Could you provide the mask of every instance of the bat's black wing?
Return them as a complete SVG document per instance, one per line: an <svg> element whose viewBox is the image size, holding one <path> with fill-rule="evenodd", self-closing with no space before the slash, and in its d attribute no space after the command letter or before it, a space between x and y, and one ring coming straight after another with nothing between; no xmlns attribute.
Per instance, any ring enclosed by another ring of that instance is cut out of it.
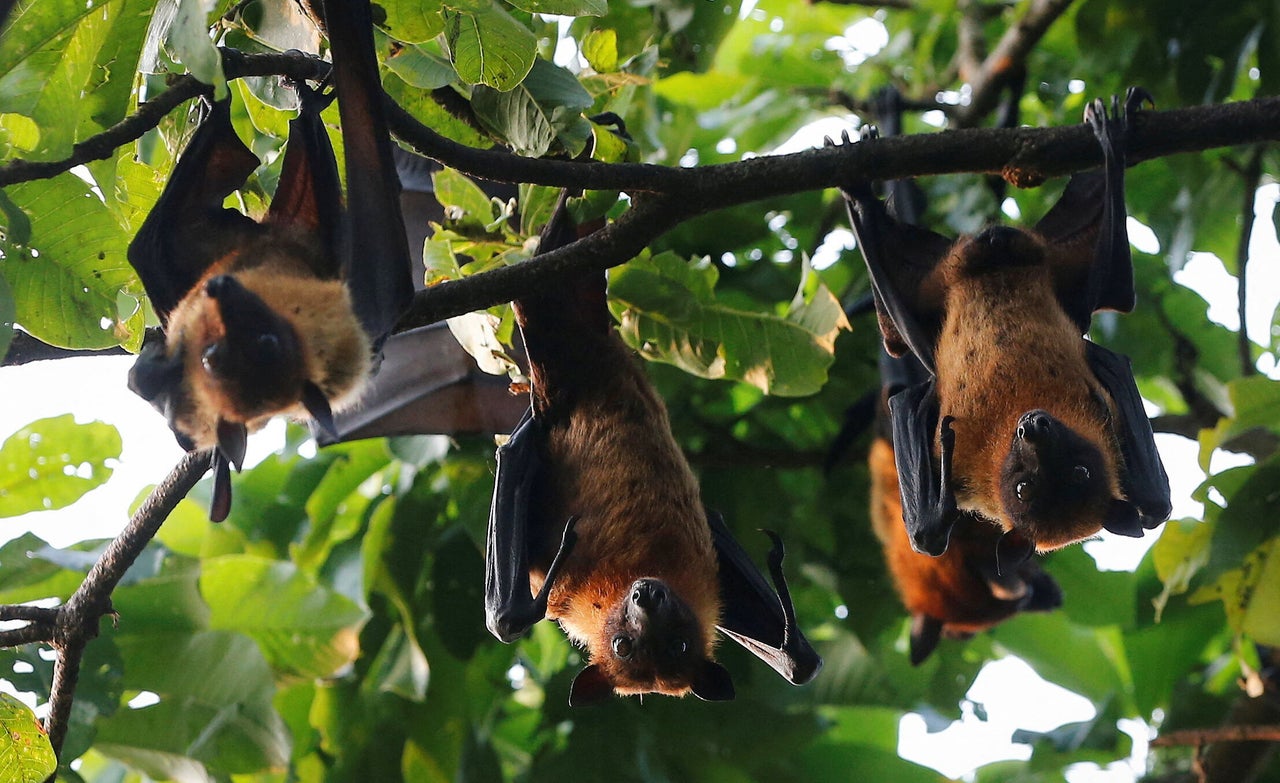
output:
<svg viewBox="0 0 1280 783"><path fill-rule="evenodd" d="M902 390L889 399L895 460L899 476L904 523L914 549L919 552L935 556L945 553L952 528L958 515L957 503L950 485L950 465L954 436L947 420L942 423L939 441L940 456L934 457L934 444L938 426L939 406L933 378Z"/></svg>
<svg viewBox="0 0 1280 783"><path fill-rule="evenodd" d="M372 378L359 406L333 413L333 433L314 425L312 431L320 445L372 437L424 434L494 434L511 432L529 407L527 397L512 396L508 377L483 373L444 324L433 324L392 335L383 346L383 359L378 373Z"/></svg>
<svg viewBox="0 0 1280 783"><path fill-rule="evenodd" d="M1104 169L1078 174L1072 177L1058 202L1035 228L1049 243L1059 301L1083 334L1088 330L1093 312L1106 309L1130 313L1136 304L1136 298L1125 203L1125 152L1131 120L1143 103L1152 100L1145 90L1135 88L1130 90L1122 107L1114 98L1109 112L1101 101L1090 104L1085 116L1100 144L1104 155Z"/></svg>
<svg viewBox="0 0 1280 783"><path fill-rule="evenodd" d="M544 534L533 507L532 498L541 470L545 443L545 432L542 420L534 417L531 409L515 429L507 443L497 449L498 466L486 538L486 565L485 588L486 626L502 642L512 642L545 616L547 599L561 565L576 539L573 518L566 525L560 548L548 571L542 589L536 597L532 594L530 578L531 552Z"/></svg>
<svg viewBox="0 0 1280 783"><path fill-rule="evenodd" d="M781 566L784 551L780 536L770 531L765 531L774 542L769 557L769 568L776 590L770 587L747 553L732 535L718 513L708 509L707 517L718 559L722 614L718 628L736 642L767 663L792 684L799 685L810 682L820 669L823 661L797 626L794 609Z"/></svg>
<svg viewBox="0 0 1280 783"><path fill-rule="evenodd" d="M341 245L343 219L342 190L333 148L320 114L332 102L333 94L313 90L302 82L295 86L301 102L299 116L290 121L289 133L277 189L272 198L265 222L295 228L318 238L324 252L308 259L317 275L322 278L339 278L342 273L338 252Z"/></svg>
<svg viewBox="0 0 1280 783"><path fill-rule="evenodd" d="M899 356L908 350L915 354L931 373L935 372L934 354L944 314L941 288L928 283L930 274L951 248L952 241L931 231L899 221L891 216L867 183L855 183L842 188L852 227L868 268L885 345L891 354Z"/></svg>
<svg viewBox="0 0 1280 783"><path fill-rule="evenodd" d="M1167 519L1171 512L1170 484L1155 445L1152 429L1135 382L1130 363L1127 358L1086 340L1086 357L1095 376L1115 402L1117 415L1113 422L1113 430L1119 443L1124 463L1121 486L1127 501L1137 507L1142 527L1148 529L1156 527Z"/></svg>
<svg viewBox="0 0 1280 783"><path fill-rule="evenodd" d="M161 195L128 248L128 259L136 271L162 323L167 323L169 313L199 281L214 262L262 230L256 222L235 210L222 207L225 198L241 186L260 162L237 136L231 122L229 101L219 101L213 105L177 162Z"/></svg>
<svg viewBox="0 0 1280 783"><path fill-rule="evenodd" d="M377 58L373 45L370 3L353 0L329 0L324 5L334 64L333 75L338 95L347 180L347 206L341 257L344 261L344 274L357 316L377 349L413 299L412 268L399 200L400 186L393 160L383 107Z"/></svg>

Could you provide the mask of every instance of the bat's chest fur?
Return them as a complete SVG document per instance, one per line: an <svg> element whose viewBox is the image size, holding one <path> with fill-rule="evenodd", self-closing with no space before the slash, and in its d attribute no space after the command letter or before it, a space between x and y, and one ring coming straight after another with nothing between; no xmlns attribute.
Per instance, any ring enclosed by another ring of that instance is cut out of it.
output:
<svg viewBox="0 0 1280 783"><path fill-rule="evenodd" d="M1077 424L1091 431L1097 428L1089 413L1095 405L1092 395L1097 382L1087 364L1082 336L1058 303L1045 274L1012 269L1004 273L960 280L948 292L945 319L936 354L940 415L954 417L953 485L961 508L976 511L994 520L1001 517L998 485L1000 470L1020 415L1042 408L1069 426Z"/></svg>
<svg viewBox="0 0 1280 783"><path fill-rule="evenodd" d="M641 392L626 382L580 401L568 416L549 431L547 469L553 474L540 485L555 488L554 495L535 501L555 536L544 547L543 569L559 541L564 521L575 515L577 542L551 592L548 611L578 643L589 645L602 628L610 608L628 594L632 582L645 576L665 581L697 614L709 640L719 612L717 562L696 479L671 435L665 409L641 376L628 380L645 384ZM540 589L541 567L534 575L534 590Z"/></svg>

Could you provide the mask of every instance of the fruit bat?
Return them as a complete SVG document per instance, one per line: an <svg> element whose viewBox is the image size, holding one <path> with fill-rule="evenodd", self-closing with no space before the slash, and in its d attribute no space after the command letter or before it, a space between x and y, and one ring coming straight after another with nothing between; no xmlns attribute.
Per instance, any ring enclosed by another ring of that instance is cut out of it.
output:
<svg viewBox="0 0 1280 783"><path fill-rule="evenodd" d="M910 661L917 666L930 655L942 638L967 638L1024 611L1050 611L1062 605L1062 592L1053 578L1043 570L1033 555L1033 546L1019 531L1005 531L977 514L965 512L957 515L947 550L935 558L914 550L903 521L903 505L889 422L887 399L901 390L928 380L924 367L910 354L895 359L882 351L880 366L884 384L875 435L867 458L870 477L870 515L873 529L882 546L886 565L903 604L911 616Z"/></svg>
<svg viewBox="0 0 1280 783"><path fill-rule="evenodd" d="M373 368L378 349L413 296L410 265L385 121L367 2L330 2L327 9L347 175L347 198L344 206L335 159L320 114L333 96L299 84L300 115L291 122L279 183L266 216L259 223L222 203L255 169L259 161L233 131L228 101L215 102L176 165L161 195L127 253L160 319L164 340L146 344L130 374L130 387L163 413L184 449L213 449L214 486L211 519L224 519L230 507L229 466L241 466L247 434L278 414L312 419L331 429L332 411L355 405Z"/></svg>
<svg viewBox="0 0 1280 783"><path fill-rule="evenodd" d="M1110 114L1100 100L1090 105L1085 116L1104 150L1104 169L1072 176L1059 202L1031 231L995 225L977 235L953 240L892 218L865 181L842 188L855 234L869 269L884 345L892 356L913 353L928 371L929 379L901 391L890 400L894 446L906 529L917 552L942 555L959 515L971 512L1017 532L1041 552L1095 535L1100 529L1135 537L1165 521L1170 512L1169 486L1127 359L1083 338L1097 309L1132 310L1135 298L1124 202L1124 149L1130 121L1149 94L1134 88L1122 106L1113 98Z"/></svg>
<svg viewBox="0 0 1280 783"><path fill-rule="evenodd" d="M570 705L596 703L616 694L693 694L705 700L733 699L735 689L728 671L713 659L716 627L796 684L807 683L823 663L798 627L782 569L783 547L776 533L768 560L775 594L717 513L703 507L697 481L672 435L665 406L634 356L613 331L606 303L604 274L592 272L554 283L545 293L523 297L513 304L530 363L531 408L498 453L498 468L487 534L485 601L488 628L500 641L511 642L544 617L557 620L573 641L589 650L589 664L574 678ZM540 253L570 244L578 235L563 198L541 238Z"/></svg>

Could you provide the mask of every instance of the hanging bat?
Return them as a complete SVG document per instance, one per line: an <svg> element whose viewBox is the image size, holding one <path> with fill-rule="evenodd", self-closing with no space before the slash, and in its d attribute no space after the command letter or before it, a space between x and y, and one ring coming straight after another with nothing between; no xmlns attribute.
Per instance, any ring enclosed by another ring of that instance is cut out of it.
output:
<svg viewBox="0 0 1280 783"><path fill-rule="evenodd" d="M229 466L241 467L247 435L277 414L308 418L331 430L333 412L354 405L372 371L377 350L412 297L413 286L388 136L379 98L381 94L367 2L329 2L330 40L349 187L344 208L334 154L319 115L333 96L297 84L302 109L290 129L278 188L261 223L221 205L254 171L259 161L233 131L228 101L215 103L176 165L161 196L129 248L128 255L161 321L164 340L147 343L130 374L130 387L165 415L180 445L187 450L213 449L214 487L210 518L221 521L230 508Z"/></svg>
<svg viewBox="0 0 1280 783"><path fill-rule="evenodd" d="M896 357L912 352L928 370L929 379L900 392L890 402L905 527L917 552L942 555L959 515L972 512L1019 534L1044 552L1107 530L1136 538L1165 520L1170 512L1169 486L1127 359L1083 338L1096 309L1132 310L1135 298L1124 202L1124 149L1130 120L1149 94L1134 88L1121 108L1113 98L1111 114L1099 100L1085 114L1104 151L1104 169L1073 176L1056 206L1030 231L1000 226L954 241L892 218L865 182L843 188L853 227L870 273L885 348Z"/></svg>
<svg viewBox="0 0 1280 783"><path fill-rule="evenodd" d="M823 662L798 628L781 565L784 549L775 533L769 563L775 594L716 512L704 509L697 481L671 433L666 408L636 360L612 328L606 304L604 275L595 272L556 282L550 291L513 302L528 355L532 385L530 410L498 452L498 469L487 535L485 599L488 629L501 641L511 642L544 617L557 620L573 641L589 650L589 663L573 680L570 705L602 702L611 694L692 694L704 700L731 700L735 692L729 672L712 658L716 627L798 685L812 680ZM539 253L570 244L577 236L564 196L544 231Z"/></svg>
<svg viewBox="0 0 1280 783"><path fill-rule="evenodd" d="M927 372L913 355L894 358L882 352L880 362L884 387L868 462L871 479L870 514L873 530L882 543L885 561L903 604L911 616L910 661L917 666L929 656L943 637L962 639L989 628L1023 611L1050 611L1062 605L1062 592L1055 581L1032 556L1035 547L1016 530L1006 531L974 513L960 513L955 520L947 550L935 558L914 550L903 521L903 507L886 400L903 389L927 381Z"/></svg>

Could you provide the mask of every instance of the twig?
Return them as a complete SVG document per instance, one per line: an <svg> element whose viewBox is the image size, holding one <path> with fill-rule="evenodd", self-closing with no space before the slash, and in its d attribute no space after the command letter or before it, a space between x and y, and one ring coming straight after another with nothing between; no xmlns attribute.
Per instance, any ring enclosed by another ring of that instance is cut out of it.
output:
<svg viewBox="0 0 1280 783"><path fill-rule="evenodd" d="M1249 247L1255 221L1255 200L1262 173L1261 163L1265 146L1260 144L1253 147L1241 173L1243 188L1242 222L1237 253L1237 302L1239 325L1236 337L1241 373L1246 377L1257 373L1252 356L1252 348L1247 331L1247 288L1246 275L1249 256Z"/></svg>
<svg viewBox="0 0 1280 783"><path fill-rule="evenodd" d="M1163 733L1150 742L1153 747L1188 746L1199 746L1220 742L1244 742L1249 741L1280 742L1280 725L1232 725L1201 729L1189 729Z"/></svg>

